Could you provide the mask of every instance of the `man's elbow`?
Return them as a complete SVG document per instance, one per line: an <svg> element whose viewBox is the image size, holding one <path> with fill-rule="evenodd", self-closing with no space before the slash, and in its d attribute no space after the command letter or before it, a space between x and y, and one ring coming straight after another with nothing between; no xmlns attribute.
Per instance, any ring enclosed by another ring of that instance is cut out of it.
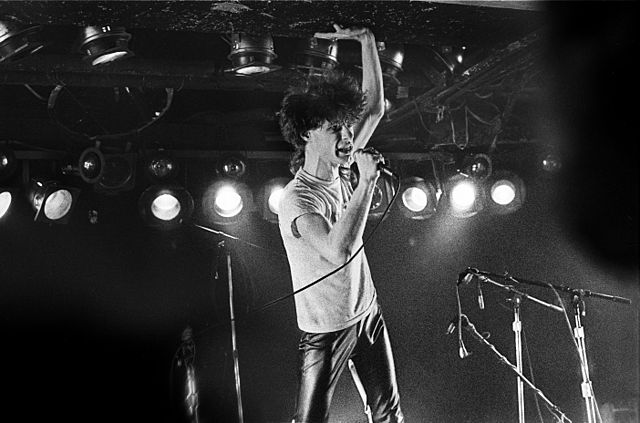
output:
<svg viewBox="0 0 640 423"><path fill-rule="evenodd" d="M353 252L350 248L342 248L334 250L329 254L325 256L328 261L337 266L343 265L352 258Z"/></svg>

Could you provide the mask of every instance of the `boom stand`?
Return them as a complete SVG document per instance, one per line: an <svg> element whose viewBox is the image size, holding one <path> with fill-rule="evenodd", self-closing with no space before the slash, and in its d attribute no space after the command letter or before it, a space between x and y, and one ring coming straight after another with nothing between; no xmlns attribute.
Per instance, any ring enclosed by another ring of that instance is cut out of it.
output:
<svg viewBox="0 0 640 423"><path fill-rule="evenodd" d="M230 311L231 338L235 380L235 388L237 397L238 419L239 423L243 423L243 410L241 394L241 387L239 369L239 356L237 348L236 335L235 319L233 297L233 289L232 274L231 257L230 253L225 247L224 241L218 242L218 247L224 251L226 259L228 282L229 305Z"/></svg>
<svg viewBox="0 0 640 423"><path fill-rule="evenodd" d="M471 273L477 276L482 280L483 278L490 282L489 276L496 276L501 278L505 278L513 282L549 288L571 294L574 311L575 326L573 329L573 333L577 346L580 359L581 369L583 380L581 386L582 395L584 399L587 418L587 423L596 423L597 406L589 373L585 340L585 333L581 318L585 316L585 305L583 299L585 297L593 297L627 305L631 304L631 300L627 298L608 294L593 292L589 290L580 289L576 289L566 286L514 277L507 274L503 275L498 275L474 269L466 269Z"/></svg>
<svg viewBox="0 0 640 423"><path fill-rule="evenodd" d="M521 336L522 330L522 323L520 319L520 309L523 298L528 299L536 303L559 312L563 312L563 308L548 303L517 290L512 286L499 283L486 276L486 274L472 270L468 270L472 273L482 282L491 284L514 294L512 299L514 320L512 324L512 328L515 338L516 368L518 376L516 379L517 383L518 403L518 423L525 423L524 400L524 382L525 378L521 376L523 371L522 346ZM531 385L536 390L535 386Z"/></svg>

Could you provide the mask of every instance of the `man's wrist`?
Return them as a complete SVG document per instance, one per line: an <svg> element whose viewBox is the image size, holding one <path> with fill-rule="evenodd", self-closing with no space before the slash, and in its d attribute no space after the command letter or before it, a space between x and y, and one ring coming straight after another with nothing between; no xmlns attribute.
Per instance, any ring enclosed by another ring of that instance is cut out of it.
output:
<svg viewBox="0 0 640 423"><path fill-rule="evenodd" d="M368 42L371 42L375 43L375 38L371 30L367 29L362 33L357 38L360 43L364 44Z"/></svg>

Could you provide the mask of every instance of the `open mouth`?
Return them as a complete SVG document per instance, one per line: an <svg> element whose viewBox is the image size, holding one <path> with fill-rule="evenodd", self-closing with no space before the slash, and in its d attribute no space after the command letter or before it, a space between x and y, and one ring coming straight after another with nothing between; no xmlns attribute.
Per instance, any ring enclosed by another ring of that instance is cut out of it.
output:
<svg viewBox="0 0 640 423"><path fill-rule="evenodd" d="M348 156L350 155L353 148L351 147L345 147L341 148L336 148L336 155L339 156Z"/></svg>

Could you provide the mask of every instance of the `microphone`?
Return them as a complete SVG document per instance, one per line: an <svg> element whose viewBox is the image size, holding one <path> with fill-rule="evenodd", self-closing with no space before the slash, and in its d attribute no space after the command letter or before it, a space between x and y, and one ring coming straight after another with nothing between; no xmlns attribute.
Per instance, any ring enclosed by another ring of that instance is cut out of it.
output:
<svg viewBox="0 0 640 423"><path fill-rule="evenodd" d="M459 274L458 278L457 285L464 284L462 283L467 284L471 282L474 276L474 275L473 271L476 269L471 268L467 268L467 269Z"/></svg>
<svg viewBox="0 0 640 423"><path fill-rule="evenodd" d="M450 321L446 333L448 335L453 333L458 328L458 340L459 348L458 350L460 358L463 359L471 355L466 348L463 341L462 336L462 332L461 328L458 324L459 319L462 319L462 325L465 325L464 319L467 316L461 315L464 317L454 316Z"/></svg>
<svg viewBox="0 0 640 423"><path fill-rule="evenodd" d="M485 309L483 294L480 281L479 279L477 280L478 304L480 309L483 310Z"/></svg>
<svg viewBox="0 0 640 423"><path fill-rule="evenodd" d="M385 163L381 162L380 161L377 165L379 171L391 177L395 176L395 174Z"/></svg>

